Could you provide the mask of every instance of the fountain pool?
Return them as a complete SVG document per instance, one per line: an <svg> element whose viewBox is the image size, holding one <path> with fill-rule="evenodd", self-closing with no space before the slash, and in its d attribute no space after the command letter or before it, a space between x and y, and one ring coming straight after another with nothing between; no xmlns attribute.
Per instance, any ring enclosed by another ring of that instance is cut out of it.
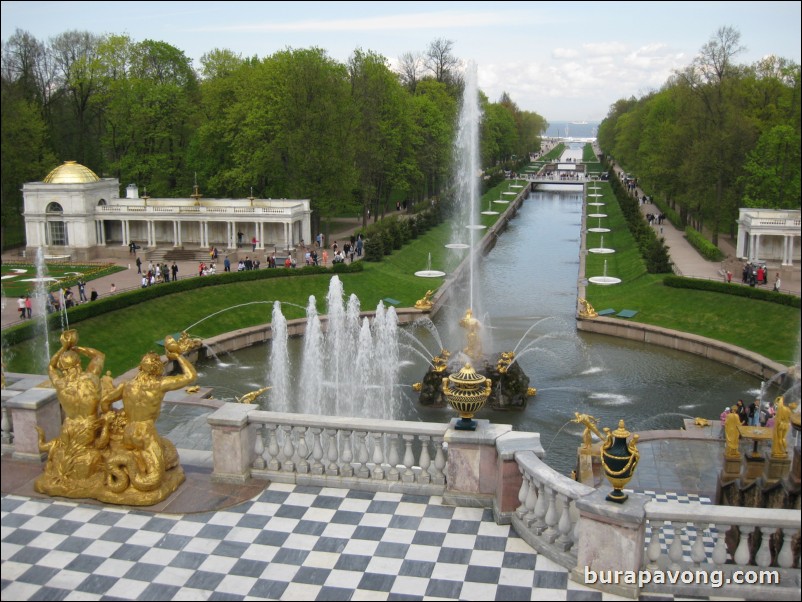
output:
<svg viewBox="0 0 802 602"><path fill-rule="evenodd" d="M475 417L512 425L516 430L540 432L548 464L566 474L574 467L576 448L581 444L581 425L567 424L577 410L598 417L602 426L614 426L622 418L631 430L682 427L677 413L716 419L725 405L760 395L760 381L737 370L693 355L614 338L576 331L575 322L580 234L574 213L581 210L581 195L541 191L526 201L492 251L477 264L476 287L483 291L485 310L476 316L484 323L485 348L500 351L518 348L517 358L539 393L529 400L527 408L519 412L480 411ZM420 421L446 422L456 415L450 408L421 408L411 385L420 380L428 365L419 347L437 354L440 342L453 351L464 347L464 335L450 316L463 314L464 304L444 308L431 324L404 328L419 341L417 353L401 338L394 414L386 418ZM267 384L270 346L261 345L199 363L199 385L220 387L219 397L229 398ZM304 339L289 339L289 357L302 358ZM378 403L368 395L356 407ZM465 291L455 291L451 299L466 299ZM355 358L355 349L343 349L346 358ZM269 392L262 407L273 409Z"/></svg>

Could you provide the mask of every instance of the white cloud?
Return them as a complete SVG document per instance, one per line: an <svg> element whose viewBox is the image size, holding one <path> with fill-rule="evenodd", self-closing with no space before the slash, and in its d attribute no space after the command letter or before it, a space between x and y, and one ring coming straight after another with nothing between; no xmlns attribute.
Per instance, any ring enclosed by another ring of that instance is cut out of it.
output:
<svg viewBox="0 0 802 602"><path fill-rule="evenodd" d="M623 54L627 52L629 48L625 43L614 41L613 42L595 43L587 43L582 45L583 48L589 52L597 54Z"/></svg>
<svg viewBox="0 0 802 602"><path fill-rule="evenodd" d="M556 59L575 58L579 56L579 52L573 49L555 48L552 52L552 57Z"/></svg>

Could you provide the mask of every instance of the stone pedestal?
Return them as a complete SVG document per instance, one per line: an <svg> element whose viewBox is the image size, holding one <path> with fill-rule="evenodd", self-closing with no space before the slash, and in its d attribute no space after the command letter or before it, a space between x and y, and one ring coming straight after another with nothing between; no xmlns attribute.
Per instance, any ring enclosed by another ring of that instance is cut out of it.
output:
<svg viewBox="0 0 802 602"><path fill-rule="evenodd" d="M742 479L746 484L763 476L765 468L766 462L763 456L751 454L747 454L744 456L743 467L743 475Z"/></svg>
<svg viewBox="0 0 802 602"><path fill-rule="evenodd" d="M591 587L599 587L600 572L604 572L604 591L636 599L640 593L636 584L624 584L622 578L618 584L611 583L611 575L621 571L638 571L643 566L643 559L646 521L644 508L648 498L640 494L630 494L628 499L622 503L612 503L605 500L606 490L598 489L589 495L577 500L576 507L580 514L578 530L579 539L577 543L577 563L571 574L571 579Z"/></svg>
<svg viewBox="0 0 802 602"><path fill-rule="evenodd" d="M768 462L768 467L766 475L766 480L769 484L783 479L789 474L791 466L791 458L787 455L783 458L778 458L771 456L771 452L766 452L766 459Z"/></svg>
<svg viewBox="0 0 802 602"><path fill-rule="evenodd" d="M724 458L724 462L721 475L721 480L725 482L738 479L740 477L741 465L741 459L740 455L733 457L725 455Z"/></svg>
<svg viewBox="0 0 802 602"><path fill-rule="evenodd" d="M250 471L255 455L255 438L258 434L254 425L249 425L248 418L248 413L256 408L249 404L227 403L208 417L212 433L213 469L212 479L219 482L244 483L250 478Z"/></svg>
<svg viewBox="0 0 802 602"><path fill-rule="evenodd" d="M39 451L37 427L43 430L46 442L59 436L62 422L60 407L55 389L35 387L22 392L9 399L5 403L10 413L13 426L14 442L14 452L12 456L16 459L40 462L46 458L46 454Z"/></svg>
<svg viewBox="0 0 802 602"><path fill-rule="evenodd" d="M457 419L453 418L445 435L445 440L448 444L447 488L443 495L444 503L462 506L493 507L498 483L499 460L495 441L502 435L512 430L511 425L495 425L486 420L476 420L477 426L476 431L464 431L454 429Z"/></svg>

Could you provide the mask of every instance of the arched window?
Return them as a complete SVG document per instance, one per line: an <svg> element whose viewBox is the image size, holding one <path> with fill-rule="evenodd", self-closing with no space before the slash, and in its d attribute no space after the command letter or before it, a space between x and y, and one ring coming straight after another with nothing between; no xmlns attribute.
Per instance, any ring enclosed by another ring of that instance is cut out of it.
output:
<svg viewBox="0 0 802 602"><path fill-rule="evenodd" d="M66 223L60 218L63 214L63 208L58 202L50 202L45 209L49 217L51 213L56 215L47 218L47 227L46 232L48 245L59 246L68 246L68 241Z"/></svg>
<svg viewBox="0 0 802 602"><path fill-rule="evenodd" d="M100 199L98 203L98 206L106 206L107 204L106 200L104 199Z"/></svg>

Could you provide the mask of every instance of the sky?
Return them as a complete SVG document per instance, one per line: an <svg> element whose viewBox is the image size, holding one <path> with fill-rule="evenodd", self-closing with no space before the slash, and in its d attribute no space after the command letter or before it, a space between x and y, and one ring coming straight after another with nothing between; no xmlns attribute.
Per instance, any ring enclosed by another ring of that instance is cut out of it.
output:
<svg viewBox="0 0 802 602"><path fill-rule="evenodd" d="M464 62L476 62L480 89L494 102L506 91L520 109L536 112L550 121L600 121L615 101L660 89L674 70L686 67L722 26L739 30L744 51L735 58L737 63L750 64L772 54L801 63L800 2L469 2L218 2L96 2L2 1L2 42L20 28L44 42L65 31L78 30L101 34L127 34L135 41L150 39L166 42L185 52L198 68L201 55L215 48L229 49L245 57L264 57L288 48L321 47L334 59L345 63L356 48L384 55L393 66L404 52L424 52L435 38L453 41L453 54Z"/></svg>

